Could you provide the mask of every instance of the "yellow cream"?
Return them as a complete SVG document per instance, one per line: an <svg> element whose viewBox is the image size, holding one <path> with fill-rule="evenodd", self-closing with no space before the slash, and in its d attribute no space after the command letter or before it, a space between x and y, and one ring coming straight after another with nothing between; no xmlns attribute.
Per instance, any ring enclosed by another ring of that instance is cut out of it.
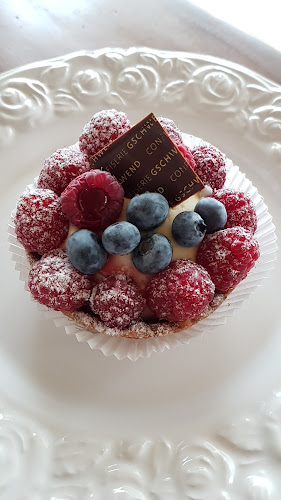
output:
<svg viewBox="0 0 281 500"><path fill-rule="evenodd" d="M187 248L180 246L173 238L171 230L174 218L180 213L184 211L193 211L200 198L199 192L192 196L176 206L169 209L168 217L166 219L159 227L154 230L155 232L163 234L171 241L173 249L173 256L172 260L187 259L194 261L196 260L196 255L198 246ZM123 266L121 267L131 264L131 253L123 256L118 256L118 265ZM126 209L130 199L125 198L121 214L117 222L126 220ZM66 248L66 241L71 235L79 229L70 223L68 237L62 245L63 250Z"/></svg>
<svg viewBox="0 0 281 500"><path fill-rule="evenodd" d="M188 259L194 261L196 260L197 247L186 248L179 245L174 239L171 231L172 223L175 217L180 213L184 211L193 211L200 198L199 192L195 194L178 205L174 207L169 209L168 217L166 219L159 227L154 230L155 232L160 233L164 235L171 241L173 249L173 260L184 259ZM122 221L126 220L126 209L128 204L130 200L125 198L122 211L118 221ZM130 260L131 258L129 253Z"/></svg>

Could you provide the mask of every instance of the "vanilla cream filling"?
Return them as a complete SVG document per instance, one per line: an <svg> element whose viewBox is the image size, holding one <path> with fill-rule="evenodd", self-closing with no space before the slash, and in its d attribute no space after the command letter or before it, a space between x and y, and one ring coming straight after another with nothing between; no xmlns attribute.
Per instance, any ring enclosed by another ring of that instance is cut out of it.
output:
<svg viewBox="0 0 281 500"><path fill-rule="evenodd" d="M174 239L172 235L172 223L175 217L180 213L184 211L193 211L200 198L203 194L203 190L195 194L174 207L169 209L168 215L165 221L153 231L162 234L170 240L173 248L173 255L172 260L187 259L195 261L197 252L198 246L187 248L180 246ZM132 264L132 260L131 253L121 256L114 256L114 262L119 268L133 265ZM185 144L190 147L202 142L202 140L186 134L183 134ZM120 216L117 222L126 220L126 209L130 199L125 198ZM71 234L80 229L71 224L70 223L68 236L65 241L61 246L64 249L66 249L66 243ZM204 193L205 196L211 193ZM79 147L76 144L75 147Z"/></svg>
<svg viewBox="0 0 281 500"><path fill-rule="evenodd" d="M197 250L198 246L187 248L180 246L174 239L172 235L172 223L175 217L180 213L184 211L193 211L200 198L199 192L195 194L178 205L170 209L167 217L165 221L153 231L165 235L170 241L173 248L173 255L172 260L187 259L195 261L196 259ZM115 256L115 263L121 267L131 264L132 260L131 253L121 256ZM117 222L124 221L126 220L126 209L130 200L125 197L121 214ZM80 229L78 228L71 224L70 223L68 237L62 245L62 248L65 249L67 240L69 236Z"/></svg>

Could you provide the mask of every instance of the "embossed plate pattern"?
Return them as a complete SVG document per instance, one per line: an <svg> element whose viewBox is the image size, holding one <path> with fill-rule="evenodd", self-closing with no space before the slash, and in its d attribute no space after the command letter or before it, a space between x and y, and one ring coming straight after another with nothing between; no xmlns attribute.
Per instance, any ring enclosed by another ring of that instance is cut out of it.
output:
<svg viewBox="0 0 281 500"><path fill-rule="evenodd" d="M215 144L237 163L264 196L280 234L281 136L281 88L272 82L237 65L210 57L183 53L163 52L145 48L113 49L78 53L20 68L0 76L1 241L3 257L0 270L4 292L2 301L0 365L1 412L0 417L0 497L5 500L105 500L183 500L279 500L281 488L280 470L281 452L281 376L279 354L281 346L281 328L279 288L280 265L237 317L207 338L136 363L106 358L62 334L50 322L44 322L20 285L5 247L6 223L19 193L37 173L43 159L55 149L76 141L84 122L98 109L113 106L127 111L133 122L151 111L174 118L183 130Z"/></svg>

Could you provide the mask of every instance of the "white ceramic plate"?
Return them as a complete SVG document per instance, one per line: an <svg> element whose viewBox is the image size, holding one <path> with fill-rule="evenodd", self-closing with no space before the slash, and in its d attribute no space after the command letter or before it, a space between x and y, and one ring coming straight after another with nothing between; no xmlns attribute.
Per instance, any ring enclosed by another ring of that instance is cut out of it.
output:
<svg viewBox="0 0 281 500"><path fill-rule="evenodd" d="M133 363L127 359L121 361L90 349L49 322L43 321L35 305L24 290L13 267L6 244L7 222L18 195L38 172L44 158L58 148L75 142L83 125L95 111L107 107L126 109L133 123L151 111L174 118L183 130L215 144L237 163L263 195L280 235L281 137L281 87L238 65L206 56L133 48L129 50L113 49L78 53L13 70L0 76L1 206L1 318L0 381L1 404L0 425L0 497L4 500L190 500L280 500L281 420L281 330L280 297L281 268L279 262L271 275L235 317L202 339Z"/></svg>

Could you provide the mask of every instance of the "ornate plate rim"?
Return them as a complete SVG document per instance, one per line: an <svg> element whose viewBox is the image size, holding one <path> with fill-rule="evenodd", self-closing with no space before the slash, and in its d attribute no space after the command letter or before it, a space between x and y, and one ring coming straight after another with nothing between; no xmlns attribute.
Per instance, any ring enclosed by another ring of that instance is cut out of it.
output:
<svg viewBox="0 0 281 500"><path fill-rule="evenodd" d="M229 500L235 498L273 500L280 484L278 462L281 456L281 439L279 429L281 418L281 392L271 393L268 399L259 406L257 413L249 411L222 429L217 430L210 441L207 436L195 437L193 442L177 441L166 439L135 441L117 441L102 439L87 439L82 436L66 436L57 440L50 430L39 422L35 422L21 411L14 410L15 406L2 398L0 420L0 439L5 446L6 458L4 473L0 479L0 488L7 499L23 498L14 480L16 474L20 485L24 483L26 463L30 461L35 468L23 493L33 500L55 500L63 496L74 500L90 499L95 495L97 499L121 497L125 499L136 498L145 500L179 498L202 498L202 487L210 500ZM265 83L269 93L277 92L275 109L281 108L281 87L267 78L236 63L219 58L181 51L171 51L152 49L145 47L132 47L128 49L109 48L92 51L79 51L15 68L0 75L0 89L4 80L26 71L85 55L99 56L113 53L125 56L146 52L150 55L162 57L194 59L235 70ZM16 464L16 472L11 473L9 463ZM275 148L279 157L281 146L277 143L280 148ZM274 125L281 127L278 120ZM152 467L148 472L147 463Z"/></svg>
<svg viewBox="0 0 281 500"><path fill-rule="evenodd" d="M211 62L217 65L220 65L235 69L246 73L256 78L257 77L280 89L281 85L258 72L232 60L207 54L203 54L181 50L176 51L174 50L170 50L158 49L147 46L132 46L128 48L118 47L119 46L113 47L106 47L94 50L79 50L70 52L66 54L40 60L36 60L33 62L14 67L6 71L0 72L0 79L4 78L13 74L37 67L43 66L47 63L54 63L63 60L67 60L77 56L90 55L99 55L114 52L120 53L124 55L128 55L136 53L145 52L152 54L163 56L183 57Z"/></svg>

